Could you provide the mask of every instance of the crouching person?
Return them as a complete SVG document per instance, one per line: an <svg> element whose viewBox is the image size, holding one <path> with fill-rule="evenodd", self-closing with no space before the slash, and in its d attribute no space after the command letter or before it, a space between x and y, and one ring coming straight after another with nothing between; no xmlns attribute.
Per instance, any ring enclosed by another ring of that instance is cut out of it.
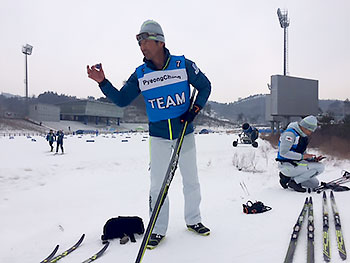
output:
<svg viewBox="0 0 350 263"><path fill-rule="evenodd" d="M308 188L314 189L320 184L316 176L320 174L324 171L324 164L319 162L322 158L322 156L315 157L317 155L306 153L310 135L317 129L317 118L311 115L306 117L299 122L294 122L290 123L285 131L280 136L278 147L278 155L276 159L279 162L278 167L280 171L279 175L280 179L280 185L287 190L288 187L293 189L298 192L306 192Z"/></svg>

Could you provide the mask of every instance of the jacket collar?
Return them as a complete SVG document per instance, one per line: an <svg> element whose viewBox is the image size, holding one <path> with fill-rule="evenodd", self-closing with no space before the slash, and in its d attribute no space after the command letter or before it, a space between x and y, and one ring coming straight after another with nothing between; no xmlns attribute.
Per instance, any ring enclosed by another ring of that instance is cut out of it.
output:
<svg viewBox="0 0 350 263"><path fill-rule="evenodd" d="M143 62L144 61L147 67L153 70L158 70L154 64L151 60L147 60L144 56ZM164 65L166 64L170 56L170 53L168 49L164 47L165 58Z"/></svg>
<svg viewBox="0 0 350 263"><path fill-rule="evenodd" d="M298 123L299 122L293 122L289 124L287 128L291 128L295 130L299 135L303 137L307 137L307 136L301 129Z"/></svg>

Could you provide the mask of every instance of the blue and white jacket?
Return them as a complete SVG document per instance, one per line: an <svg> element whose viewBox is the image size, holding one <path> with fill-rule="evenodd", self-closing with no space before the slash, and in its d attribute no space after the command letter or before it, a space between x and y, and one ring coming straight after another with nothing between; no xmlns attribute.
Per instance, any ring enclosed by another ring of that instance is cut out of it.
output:
<svg viewBox="0 0 350 263"><path fill-rule="evenodd" d="M278 148L277 160L284 161L297 161L303 159L303 155L306 150L308 143L308 137L302 131L299 126L297 122L293 122L288 125L286 130L284 131L280 137Z"/></svg>
<svg viewBox="0 0 350 263"><path fill-rule="evenodd" d="M164 49L166 57L164 69L158 70L152 62L144 58L145 63L138 67L130 77L122 88L118 90L106 79L99 84L102 92L114 103L120 107L128 106L141 92L143 96L146 104L146 109L149 121L149 132L151 136L159 137L172 140L177 138L181 131L183 125L179 117L188 110L190 105L190 85L197 89L198 93L194 103L201 108L203 108L209 97L211 90L211 85L209 80L199 69L194 62L187 59L183 56L171 56L167 48ZM193 126L191 122L187 127L186 134L193 132Z"/></svg>

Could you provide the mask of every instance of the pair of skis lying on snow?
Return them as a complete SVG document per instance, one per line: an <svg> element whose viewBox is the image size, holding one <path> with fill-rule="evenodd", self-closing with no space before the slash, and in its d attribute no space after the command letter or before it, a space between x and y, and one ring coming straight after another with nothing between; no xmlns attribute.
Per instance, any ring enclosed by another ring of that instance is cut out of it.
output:
<svg viewBox="0 0 350 263"><path fill-rule="evenodd" d="M57 245L50 255L39 263L54 263L66 256L72 252L77 248L78 248L81 243L82 243L85 236L85 234L83 234L76 244L75 244L70 248L65 251L59 255L55 256L56 252L58 251L59 245ZM104 253L107 248L109 244L109 242L107 242L102 248L102 249L95 254L89 258L83 261L82 263L89 263L95 260L100 257Z"/></svg>
<svg viewBox="0 0 350 263"><path fill-rule="evenodd" d="M315 263L314 250L314 225L313 208L312 197L308 197L310 198L306 198L303 208L294 226L293 231L284 263L291 263L293 260L295 250L297 243L297 241L301 227L308 210L307 242L307 263ZM343 237L342 232L339 214L335 200L334 195L332 190L330 194L331 205L333 213L335 226L337 245L339 254L342 260L346 260L347 256ZM331 258L330 252L329 229L329 222L327 201L327 197L325 192L323 192L323 257L326 262L329 262Z"/></svg>

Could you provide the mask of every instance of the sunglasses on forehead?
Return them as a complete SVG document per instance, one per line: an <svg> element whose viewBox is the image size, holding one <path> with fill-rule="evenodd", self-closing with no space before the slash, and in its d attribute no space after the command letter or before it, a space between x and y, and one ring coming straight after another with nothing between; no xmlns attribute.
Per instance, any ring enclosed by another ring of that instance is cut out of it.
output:
<svg viewBox="0 0 350 263"><path fill-rule="evenodd" d="M152 33L145 32L141 33L137 35L136 36L137 41L140 42L142 40L146 39L150 39L157 40L157 38L155 37L159 36L163 36L162 34Z"/></svg>

